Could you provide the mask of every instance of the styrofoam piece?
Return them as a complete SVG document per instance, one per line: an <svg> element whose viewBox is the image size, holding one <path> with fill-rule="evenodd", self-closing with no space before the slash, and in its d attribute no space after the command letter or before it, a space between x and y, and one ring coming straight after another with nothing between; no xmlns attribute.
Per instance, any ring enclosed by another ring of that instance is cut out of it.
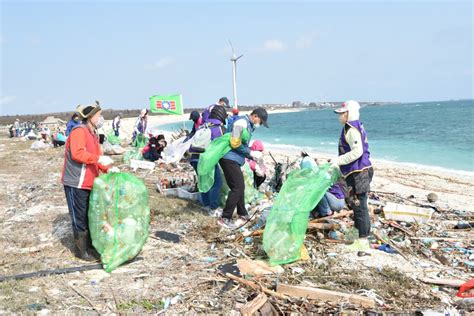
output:
<svg viewBox="0 0 474 316"><path fill-rule="evenodd" d="M131 159L130 162L130 167L133 169L142 169L153 170L155 167L156 166L154 162L141 160L137 160Z"/></svg>
<svg viewBox="0 0 474 316"><path fill-rule="evenodd" d="M178 196L181 198L190 200L194 201L198 201L199 199L199 192L192 193L188 191L181 188L178 188Z"/></svg>
<svg viewBox="0 0 474 316"><path fill-rule="evenodd" d="M385 219L390 220L400 221L414 223L425 223L431 219L434 210L429 208L424 208L408 205L392 203L389 202L383 209Z"/></svg>

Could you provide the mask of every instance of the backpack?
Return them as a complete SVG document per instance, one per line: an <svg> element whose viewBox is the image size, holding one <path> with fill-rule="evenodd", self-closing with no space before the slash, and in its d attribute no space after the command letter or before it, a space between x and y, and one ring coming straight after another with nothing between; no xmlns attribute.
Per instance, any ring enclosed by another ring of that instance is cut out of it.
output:
<svg viewBox="0 0 474 316"><path fill-rule="evenodd" d="M204 151L208 147L211 142L211 128L212 124L206 123L202 125L196 130L196 131L193 138L192 137L191 147L195 149L200 151Z"/></svg>

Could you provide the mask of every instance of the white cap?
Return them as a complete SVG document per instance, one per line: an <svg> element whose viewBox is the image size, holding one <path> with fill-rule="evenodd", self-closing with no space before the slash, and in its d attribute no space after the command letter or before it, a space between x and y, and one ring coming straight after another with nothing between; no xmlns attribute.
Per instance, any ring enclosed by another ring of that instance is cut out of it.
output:
<svg viewBox="0 0 474 316"><path fill-rule="evenodd" d="M348 111L351 112L355 111L359 111L360 107L359 103L356 101L352 100L348 100L343 103L340 108L339 108L333 111L336 113L343 113Z"/></svg>

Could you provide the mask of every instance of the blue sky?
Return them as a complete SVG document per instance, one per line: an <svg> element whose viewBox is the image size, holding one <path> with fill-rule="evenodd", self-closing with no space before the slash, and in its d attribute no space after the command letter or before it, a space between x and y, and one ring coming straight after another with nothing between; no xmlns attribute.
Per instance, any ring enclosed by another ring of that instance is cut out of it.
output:
<svg viewBox="0 0 474 316"><path fill-rule="evenodd" d="M187 2L93 1L49 2L1 1L1 25L0 34L1 72L0 115L72 111L77 104L99 100L105 108L140 108L148 106L148 97L155 94L181 93L186 107L204 107L224 95L232 99L232 72L228 39L231 39L238 54L245 54L238 64L237 80L239 104L289 103L295 100L308 101L355 100L420 101L473 98L473 2L439 1L399 1L387 2L375 1L251 2Z"/></svg>

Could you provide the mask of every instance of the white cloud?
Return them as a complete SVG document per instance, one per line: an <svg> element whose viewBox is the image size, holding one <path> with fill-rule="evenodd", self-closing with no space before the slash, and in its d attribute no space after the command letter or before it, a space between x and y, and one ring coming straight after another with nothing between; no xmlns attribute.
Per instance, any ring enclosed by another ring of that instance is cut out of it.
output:
<svg viewBox="0 0 474 316"><path fill-rule="evenodd" d="M157 69L161 69L169 66L175 63L176 60L172 57L164 57L156 61L152 66L152 68Z"/></svg>
<svg viewBox="0 0 474 316"><path fill-rule="evenodd" d="M6 105L11 103L16 100L16 96L3 96L5 97L0 97L0 105Z"/></svg>
<svg viewBox="0 0 474 316"><path fill-rule="evenodd" d="M272 52L277 52L282 51L285 49L285 45L282 41L275 39L268 39L270 40L265 40L263 46L263 51Z"/></svg>

